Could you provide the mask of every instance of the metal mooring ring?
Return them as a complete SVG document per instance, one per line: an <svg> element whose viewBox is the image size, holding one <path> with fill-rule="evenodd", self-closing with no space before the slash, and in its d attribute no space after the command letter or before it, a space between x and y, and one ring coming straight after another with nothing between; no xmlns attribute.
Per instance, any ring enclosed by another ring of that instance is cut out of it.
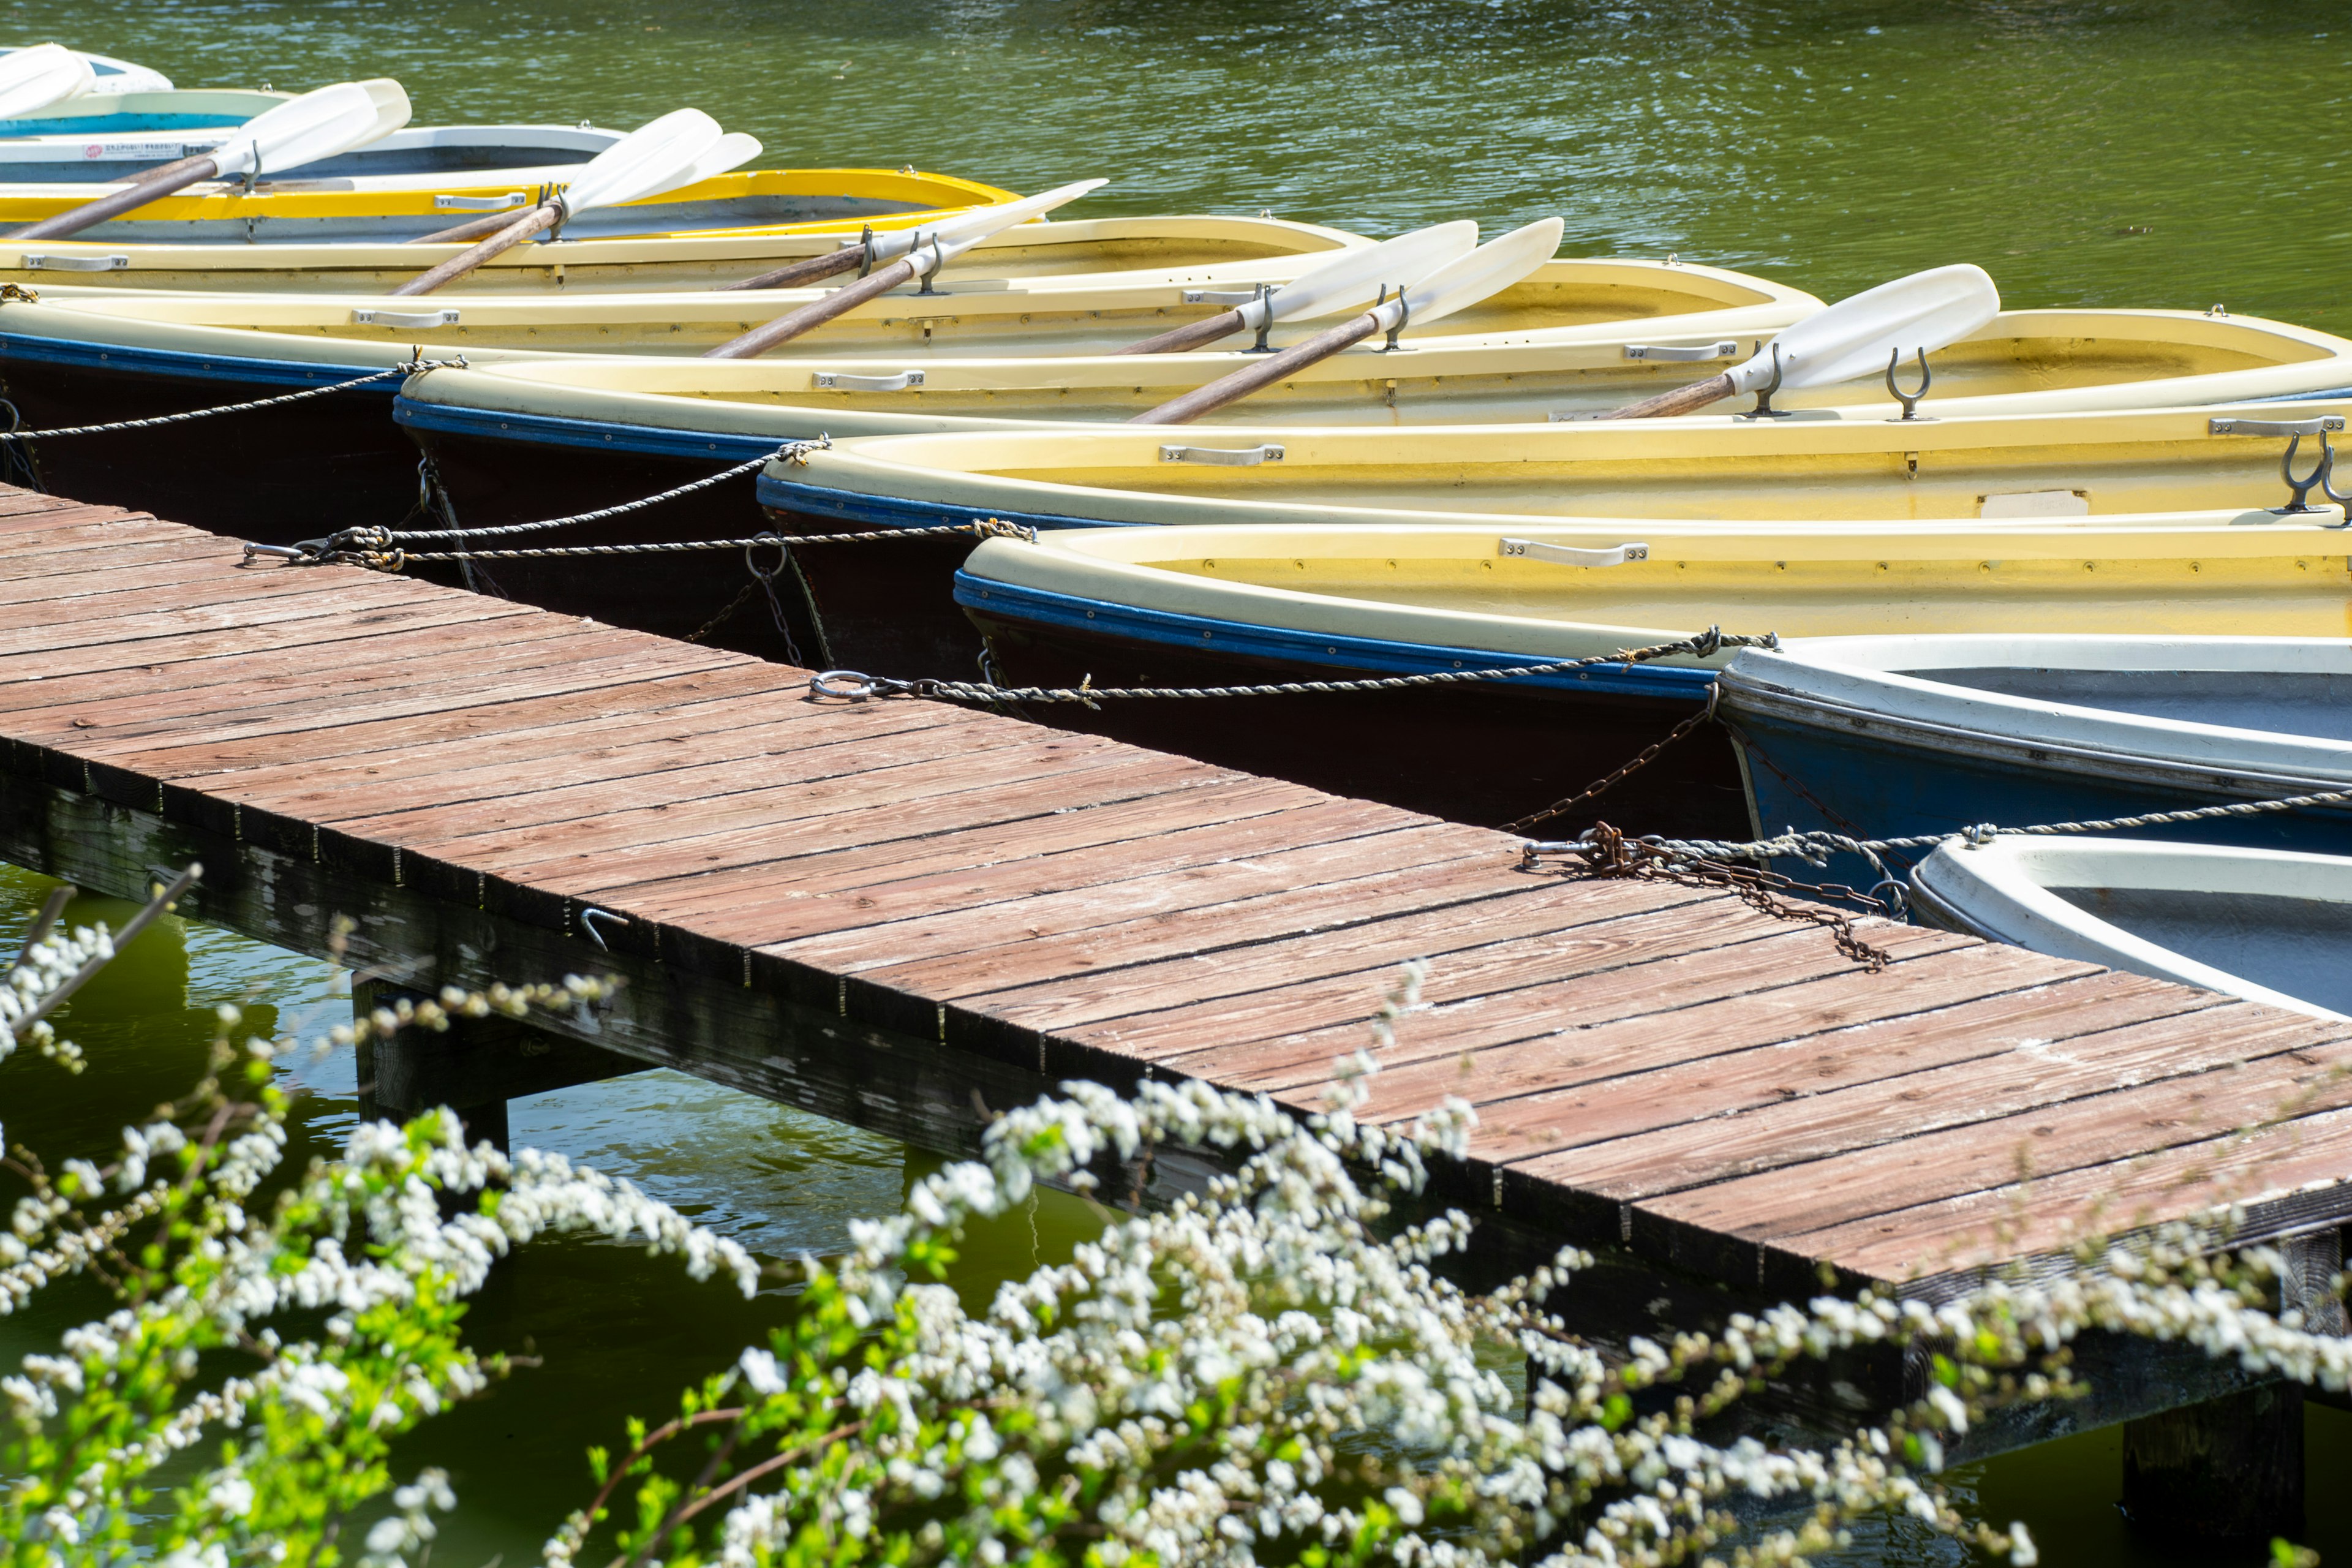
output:
<svg viewBox="0 0 2352 1568"><path fill-rule="evenodd" d="M812 696L853 701L863 701L879 694L882 684L877 679L858 671L838 669L821 672L812 676L809 685Z"/></svg>

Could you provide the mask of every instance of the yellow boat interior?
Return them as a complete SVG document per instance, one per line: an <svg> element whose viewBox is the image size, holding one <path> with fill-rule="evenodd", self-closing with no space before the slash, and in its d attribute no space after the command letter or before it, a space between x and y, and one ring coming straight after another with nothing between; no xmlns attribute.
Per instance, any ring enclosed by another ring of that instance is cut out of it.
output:
<svg viewBox="0 0 2352 1568"><path fill-rule="evenodd" d="M942 176L862 171L761 171L721 177L646 203L614 207L642 232L584 237L577 226L557 241L515 246L450 286L442 294L594 292L706 287L737 281L805 258L830 253L870 223L877 231L918 226L945 212L1013 200L1012 192ZM299 240L280 234L268 245L247 242L241 219L226 237L205 241L184 230L139 243L82 238L13 246L0 240L0 280L76 284L121 290L152 289L379 296L464 248L459 244L412 245L394 237ZM1287 279L1306 258L1369 242L1343 231L1280 219L1181 216L1032 222L991 237L950 262L940 287L986 288L990 281L1133 270L1239 279ZM795 221L686 229L667 224L654 208L730 181L778 185L801 182L846 187L831 196L812 188L809 201L855 201L871 210ZM443 211L403 219L417 236L453 226L477 214ZM518 194L501 185L494 190L425 193L409 199L428 203L436 193L501 198Z"/></svg>
<svg viewBox="0 0 2352 1568"><path fill-rule="evenodd" d="M1861 527L2011 517L2095 520L2111 514L2227 510L2257 523L2290 498L2280 469L2290 438L2299 442L2294 472L2305 477L2342 427L2352 399L2194 408L1898 421L1665 420L1514 426L1200 432L1175 426L875 437L815 454L792 477L837 489L1015 512L1127 522L1440 521L1465 516L1685 520L1736 532L1769 521ZM2281 422L2313 424L2315 433L2291 437L2268 432Z"/></svg>
<svg viewBox="0 0 2352 1568"><path fill-rule="evenodd" d="M82 289L43 291L43 330L62 337L121 334L123 341L179 347L173 333L223 331L421 346L429 352L504 349L693 356L814 298L821 290L667 292L406 299L320 297L288 293L211 294ZM1097 354L1229 308L1195 285L1219 277L1204 267L1191 279L1166 271L976 278L950 274L940 290L926 295L910 287L877 299L799 341L794 353ZM1819 307L1811 295L1736 273L1644 260L1554 260L1485 305L1446 320L1451 333L1565 334L1605 339L1597 359L1621 363L1623 322L1772 331ZM1251 265L1260 274L1286 279L1330 253L1327 246L1263 256ZM1168 374L1150 355L1109 361L1129 377ZM743 384L740 371L713 363L711 373L734 378L718 385ZM1304 322L1288 335L1307 336L1329 322Z"/></svg>
<svg viewBox="0 0 2352 1568"><path fill-rule="evenodd" d="M2352 570L2342 510L2334 506L2298 518L2251 520L2233 510L2121 516L2074 527L2031 520L1887 529L1765 525L1737 533L1682 525L1542 522L1071 529L984 543L967 563L966 598L1002 584L1169 615L1302 633L1550 655L1600 652L1685 636L1712 625L1729 632L1801 637L1907 632L2352 635Z"/></svg>
<svg viewBox="0 0 2352 1568"><path fill-rule="evenodd" d="M470 378L462 395L447 384L421 387L420 396L569 416L685 425L712 418L708 404L822 411L836 436L905 427L908 419L951 416L1015 421L1122 420L1248 363L1246 334L1214 351L1152 356L964 357L924 364L919 379L901 362L816 337L761 360L653 364L596 357L504 364ZM2070 310L2006 311L1984 331L1928 358L1934 380L1920 414L2023 414L2283 396L2352 388L2352 342L2291 324L2184 312ZM1661 358L1649 351L1685 342L1706 321L1633 317L1490 339L1435 335L1405 342L1407 353L1364 345L1301 369L1293 377L1207 416L1215 425L1384 426L1533 422L1613 408L1717 372L1720 363ZM1889 419L1901 412L1876 377L1797 394L1795 422ZM1771 307L1756 306L1737 342L1741 354L1770 329L1756 321ZM1720 404L1705 417L1731 418L1744 399ZM696 400L698 411L652 409L675 399Z"/></svg>

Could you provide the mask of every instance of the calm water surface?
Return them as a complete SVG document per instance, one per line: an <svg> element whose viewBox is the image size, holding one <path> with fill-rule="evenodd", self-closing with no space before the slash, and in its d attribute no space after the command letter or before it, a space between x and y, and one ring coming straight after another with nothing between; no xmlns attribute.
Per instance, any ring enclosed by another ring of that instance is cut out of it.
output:
<svg viewBox="0 0 2352 1568"><path fill-rule="evenodd" d="M1382 235L1442 217L1477 216L1491 233L1549 213L1566 216L1570 251L1684 257L1775 275L1831 299L1906 270L1959 259L1984 265L2012 305L2227 306L2352 333L2342 268L2352 237L2352 165L2337 151L2352 82L2352 13L2315 5L1849 4L1293 3L706 0L689 6L592 0L363 0L100 5L36 0L0 7L0 37L62 41L157 66L185 85L311 85L383 73L406 83L422 121L591 120L624 129L688 101L765 141L769 164L919 165L1028 190L1099 174L1114 183L1080 212L1269 211ZM464 1507L435 1558L445 1568L533 1561L547 1526L587 1495L582 1452L755 1339L786 1305L679 1285L676 1269L611 1246L542 1246L513 1266L479 1308L484 1338L545 1360L428 1432L430 1457L452 1464ZM911 1156L893 1143L667 1074L647 1074L516 1102L514 1137L601 1164L772 1257L838 1246L849 1217L895 1206ZM59 1154L103 1146L115 1129L198 1075L215 1004L244 1003L257 1026L316 1035L349 1008L329 967L194 925L156 931L69 1009L94 1066L72 1086L23 1060L0 1070L0 1116ZM2119 1447L2108 1432L1961 1473L1990 1517L2029 1521L2050 1564L2158 1563L2126 1539L2114 1512ZM2337 1562L2352 1551L2352 1417L2313 1412L2310 1543ZM1081 1216L1052 1202L977 1242L974 1288L1068 1244ZM310 1062L299 1159L337 1143L355 1112L349 1057ZM96 1305L83 1297L0 1325L0 1362L10 1362ZM1894 1529L1857 1545L1853 1564L1960 1562L1952 1548ZM0 875L0 934L10 949L42 896L36 879Z"/></svg>

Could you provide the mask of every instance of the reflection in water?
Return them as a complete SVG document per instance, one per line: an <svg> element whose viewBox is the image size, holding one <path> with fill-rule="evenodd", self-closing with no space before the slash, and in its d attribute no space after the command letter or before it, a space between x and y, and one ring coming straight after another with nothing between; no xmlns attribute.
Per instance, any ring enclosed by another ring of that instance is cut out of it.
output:
<svg viewBox="0 0 2352 1568"><path fill-rule="evenodd" d="M1384 234L1437 218L1476 216L1491 233L1554 211L1568 217L1570 251L1664 254L1768 272L1832 299L1904 270L1966 258L1987 267L2012 305L2212 305L2352 332L2336 263L2352 234L2352 165L2328 138L2352 79L2352 26L2320 7L2153 1L1992 3L1456 0L908 0L886 7L783 0L710 0L684 10L620 0L268 0L110 7L19 0L12 31L150 62L188 85L311 86L350 76L401 76L424 123L467 119L635 124L689 100L767 142L770 163L918 164L1030 190L1098 173L1115 180L1083 213L1262 210ZM413 1446L455 1466L464 1510L436 1555L445 1568L531 1560L546 1525L585 1497L583 1449L727 1359L785 1306L682 1284L674 1268L604 1244L553 1243L512 1265L478 1309L484 1338L546 1359ZM892 1142L658 1072L518 1102L513 1133L622 1174L772 1258L838 1247L848 1218L894 1205L910 1157ZM86 1152L200 1072L214 1005L239 1001L256 1027L315 1036L348 1005L327 966L176 921L152 933L68 1010L93 1065L78 1083L22 1059L5 1068L0 1115L56 1153ZM1961 1473L1994 1520L2027 1519L2053 1564L2138 1563L2114 1513L2117 1437L2108 1431ZM967 1300L1084 1233L1086 1211L1052 1196L974 1240ZM2347 1416L2313 1412L2312 1545L2352 1552L2352 1504L2325 1481L2352 1460ZM294 1159L333 1146L356 1112L348 1056L293 1068L310 1089ZM96 1305L85 1289L0 1325L0 1363L39 1345ZM1898 1524L1865 1533L1851 1562L1957 1562L1957 1551ZM41 895L35 879L0 876L0 936L21 933Z"/></svg>

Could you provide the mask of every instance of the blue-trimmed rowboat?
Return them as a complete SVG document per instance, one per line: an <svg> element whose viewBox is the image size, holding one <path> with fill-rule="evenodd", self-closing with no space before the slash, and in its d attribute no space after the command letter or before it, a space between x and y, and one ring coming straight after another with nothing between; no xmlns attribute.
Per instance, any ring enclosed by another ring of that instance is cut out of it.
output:
<svg viewBox="0 0 2352 1568"><path fill-rule="evenodd" d="M1911 626L2011 637L2055 625L2144 623L2182 635L2242 633L2255 626L2309 636L2352 631L2352 576L2335 512L2253 523L2239 513L2115 517L2099 531L2043 519L1871 528L1753 523L1736 532L1703 522L1496 518L1454 523L1339 521L1073 529L981 543L955 582L955 597L985 638L989 665L1012 687L1197 688L1528 666L1673 642L1718 625L1726 633L1797 637ZM1399 690L1058 703L1037 710L1050 721L1462 820L1509 826L1573 796L1706 710L1720 654ZM1542 821L1544 837L1570 833L1602 816L1627 831L1717 838L1748 837L1751 817L1726 731L1702 726L1664 751L1618 791ZM2336 642L2332 655L2352 682L2352 645Z"/></svg>
<svg viewBox="0 0 2352 1568"><path fill-rule="evenodd" d="M1655 531L1780 541L1759 580L1721 583L1727 628L1810 632L1946 629L1944 600L1965 601L1979 579L2031 584L2049 606L2024 627L2114 626L2105 605L2139 616L2143 600L2130 582L2085 571L2121 538L2228 520L2280 524L2267 509L2289 499L2278 465L2288 440L2302 442L2298 476L2316 458L2311 447L2352 405L2338 402L2233 408L1946 419L1931 422L1687 419L1509 426L1329 429L1139 427L866 438L767 468L759 484L769 521L791 537L995 518L1037 530L1177 524L1418 527L1474 519L1499 532L1540 524L1579 528L1611 544L1651 540ZM889 676L969 676L980 646L952 594L952 573L971 547L961 538L796 550L832 662ZM1842 562L1858 540L1882 541L1859 585L1841 582L1781 627L1765 624L1807 554ZM2042 541L2037 559L2018 559L2013 522ZM1939 575L1957 552L1979 551L1969 577ZM1916 608L1884 600L1897 584L1929 595ZM1648 624L1695 630L1681 616Z"/></svg>
<svg viewBox="0 0 2352 1568"><path fill-rule="evenodd" d="M2100 820L2352 788L2352 645L2341 635L2315 637L2283 611L2255 618L2267 636L2093 635L1858 637L1791 643L1777 653L1742 652L1724 674L1721 709L1743 751L1755 829L1822 828L1868 838L1957 832L1979 824L2016 826ZM2134 837L2352 856L2352 809L2316 808L2133 827ZM2312 561L2306 570L2341 576L2341 558ZM1838 872L1861 874L1851 859Z"/></svg>

